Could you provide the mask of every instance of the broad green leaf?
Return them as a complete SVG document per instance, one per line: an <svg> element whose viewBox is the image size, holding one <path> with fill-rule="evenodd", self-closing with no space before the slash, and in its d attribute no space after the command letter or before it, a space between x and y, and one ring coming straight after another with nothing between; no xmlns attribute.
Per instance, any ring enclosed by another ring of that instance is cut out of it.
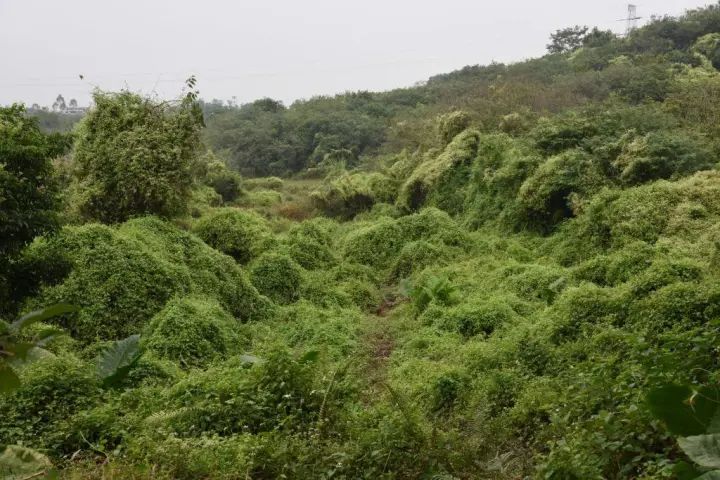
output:
<svg viewBox="0 0 720 480"><path fill-rule="evenodd" d="M136 334L122 340L117 341L112 345L103 351L97 358L97 374L106 386L115 385L121 381L129 372L142 355L142 350L140 344L140 335Z"/></svg>
<svg viewBox="0 0 720 480"><path fill-rule="evenodd" d="M17 332L33 323L43 321L62 314L78 311L78 308L69 304L57 304L30 312L11 324L10 327L13 332Z"/></svg>
<svg viewBox="0 0 720 480"><path fill-rule="evenodd" d="M11 367L5 363L0 363L0 393L4 393L9 392L16 389L20 386L20 379Z"/></svg>
<svg viewBox="0 0 720 480"><path fill-rule="evenodd" d="M43 330L36 338L35 346L39 348L43 348L44 347L53 340L60 335L64 335L62 334L66 333L58 329L51 328Z"/></svg>
<svg viewBox="0 0 720 480"><path fill-rule="evenodd" d="M10 360L26 360L28 352L34 348L35 344L27 342L20 342L16 343L12 343L4 348L11 355Z"/></svg>
<svg viewBox="0 0 720 480"><path fill-rule="evenodd" d="M710 420L706 433L720 433L720 408L718 408Z"/></svg>
<svg viewBox="0 0 720 480"><path fill-rule="evenodd" d="M18 480L42 474L53 466L47 457L31 449L15 445L9 445L0 451L0 478L7 480ZM43 478L38 476L33 478Z"/></svg>
<svg viewBox="0 0 720 480"><path fill-rule="evenodd" d="M694 477L695 480L720 480L720 470L712 470L714 471L707 472L698 477Z"/></svg>
<svg viewBox="0 0 720 480"><path fill-rule="evenodd" d="M687 462L682 461L674 465L673 472L677 480L694 480L698 478L703 472L694 465Z"/></svg>
<svg viewBox="0 0 720 480"><path fill-rule="evenodd" d="M684 385L665 385L651 391L647 397L647 403L652 414L657 418L663 421L672 433L685 436L705 434L720 406L720 395L717 389L708 387L696 390Z"/></svg>
<svg viewBox="0 0 720 480"><path fill-rule="evenodd" d="M710 434L708 435L700 435L678 438L678 444L688 457L700 466L708 468L720 469L720 434Z"/></svg>

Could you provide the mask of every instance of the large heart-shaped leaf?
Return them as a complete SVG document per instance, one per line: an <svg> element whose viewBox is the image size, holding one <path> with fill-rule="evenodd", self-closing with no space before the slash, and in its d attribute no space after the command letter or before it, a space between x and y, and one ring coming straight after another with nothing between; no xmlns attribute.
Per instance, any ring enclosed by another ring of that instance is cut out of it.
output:
<svg viewBox="0 0 720 480"><path fill-rule="evenodd" d="M4 393L9 392L16 389L20 386L20 379L11 367L6 363L2 362L0 365L0 393Z"/></svg>
<svg viewBox="0 0 720 480"><path fill-rule="evenodd" d="M678 438L678 443L680 447L690 459L699 465L706 468L720 469L720 434L709 434L705 435L700 435Z"/></svg>
<svg viewBox="0 0 720 480"><path fill-rule="evenodd" d="M707 472L698 477L695 478L695 480L720 480L720 470L712 470L714 471Z"/></svg>
<svg viewBox="0 0 720 480"><path fill-rule="evenodd" d="M698 467L689 463L684 461L680 461L674 465L672 470L675 476L676 480L696 480L699 476L703 474L703 470L698 469Z"/></svg>
<svg viewBox="0 0 720 480"><path fill-rule="evenodd" d="M674 434L687 436L707 433L713 424L713 420L719 412L720 402L720 393L716 388L706 387L696 390L686 385L665 385L651 391L646 398L650 410L656 418L664 421L669 430Z"/></svg>
<svg viewBox="0 0 720 480"><path fill-rule="evenodd" d="M74 312L78 310L78 308L69 304L56 304L45 308L33 311L23 316L11 324L10 328L13 332L17 332L33 323L39 322L66 313Z"/></svg>
<svg viewBox="0 0 720 480"><path fill-rule="evenodd" d="M116 342L102 352L97 359L97 372L104 385L109 386L118 384L130 371L142 355L142 350L140 344L140 335L137 334Z"/></svg>

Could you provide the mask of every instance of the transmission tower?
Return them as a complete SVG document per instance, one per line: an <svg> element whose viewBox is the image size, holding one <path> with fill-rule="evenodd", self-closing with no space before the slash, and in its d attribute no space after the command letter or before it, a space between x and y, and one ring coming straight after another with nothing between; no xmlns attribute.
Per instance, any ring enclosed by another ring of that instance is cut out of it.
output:
<svg viewBox="0 0 720 480"><path fill-rule="evenodd" d="M637 5L632 4L628 4L628 9L627 18L621 19L618 21L625 21L626 25L625 36L628 36L637 26L637 21L643 17L637 16Z"/></svg>

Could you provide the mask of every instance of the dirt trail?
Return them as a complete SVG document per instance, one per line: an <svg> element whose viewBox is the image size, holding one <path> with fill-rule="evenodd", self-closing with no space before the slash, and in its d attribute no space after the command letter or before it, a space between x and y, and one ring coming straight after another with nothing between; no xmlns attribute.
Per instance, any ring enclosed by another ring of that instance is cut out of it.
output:
<svg viewBox="0 0 720 480"><path fill-rule="evenodd" d="M364 335L364 344L366 348L366 360L363 370L363 374L368 381L368 388L365 395L367 401L371 402L387 392L383 384L386 382L389 359L395 347L395 340L391 330L388 315L397 304L397 300L386 298L378 307L375 314L367 316L367 330Z"/></svg>

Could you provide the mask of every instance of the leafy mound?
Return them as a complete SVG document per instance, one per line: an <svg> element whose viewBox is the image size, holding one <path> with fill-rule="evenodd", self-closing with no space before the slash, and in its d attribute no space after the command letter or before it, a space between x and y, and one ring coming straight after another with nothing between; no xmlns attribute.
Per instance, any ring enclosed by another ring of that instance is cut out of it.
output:
<svg viewBox="0 0 720 480"><path fill-rule="evenodd" d="M257 288L259 292L279 303L291 303L298 299L303 275L302 268L293 260L289 257L285 255L270 253L266 253L259 257L253 264L251 268L251 277L253 285Z"/></svg>
<svg viewBox="0 0 720 480"><path fill-rule="evenodd" d="M223 358L232 352L236 352L240 346L241 337L239 333L237 320L227 313L217 301L194 297L185 297L172 300L152 318L144 331L145 347L159 357L176 361L186 367L203 366L216 359Z"/></svg>
<svg viewBox="0 0 720 480"><path fill-rule="evenodd" d="M209 245L218 250L232 257L239 262L245 264L255 258L270 246L274 240L266 221L255 212L233 208L223 208L200 219L194 227L193 232Z"/></svg>
<svg viewBox="0 0 720 480"><path fill-rule="evenodd" d="M75 338L89 343L97 339L119 339L140 331L150 318L162 309L170 298L178 294L198 294L217 299L224 308L241 321L265 318L269 314L270 302L259 294L233 260L210 248L197 238L155 218L142 218L130 221L115 228L94 224L64 228L56 237L38 239L29 249L27 256L37 270L42 272L40 294L33 302L39 304L68 302L82 307L79 313L66 316L62 323Z"/></svg>

